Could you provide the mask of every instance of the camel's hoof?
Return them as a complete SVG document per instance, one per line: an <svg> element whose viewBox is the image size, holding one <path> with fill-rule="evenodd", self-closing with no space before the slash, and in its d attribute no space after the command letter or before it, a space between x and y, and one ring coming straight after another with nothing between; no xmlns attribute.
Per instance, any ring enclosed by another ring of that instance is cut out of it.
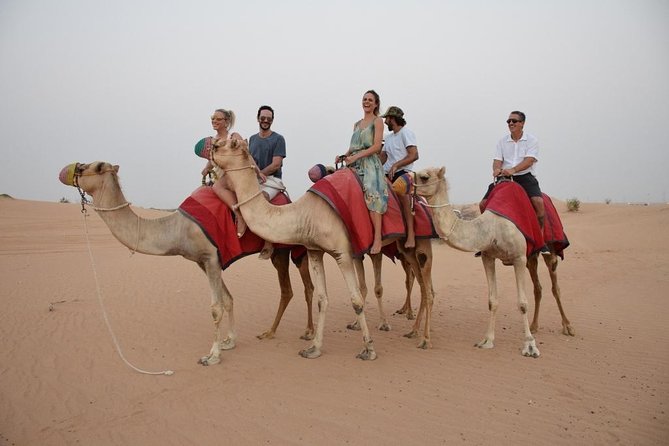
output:
<svg viewBox="0 0 669 446"><path fill-rule="evenodd" d="M221 351L222 350L230 350L235 348L236 346L235 340L234 340L230 338L225 338L220 344Z"/></svg>
<svg viewBox="0 0 669 446"><path fill-rule="evenodd" d="M377 356L376 352L371 348L364 348L360 353L356 355L356 359L357 358L364 360L374 360L378 357Z"/></svg>
<svg viewBox="0 0 669 446"><path fill-rule="evenodd" d="M304 334L300 336L300 339L307 340L312 340L314 337L314 333L313 329L307 329L304 333Z"/></svg>
<svg viewBox="0 0 669 446"><path fill-rule="evenodd" d="M348 329L358 331L360 330L360 326L358 322L359 321L355 321L355 322L348 324L347 327Z"/></svg>
<svg viewBox="0 0 669 446"><path fill-rule="evenodd" d="M565 325L567 326L563 326L563 331L561 332L565 335L571 336L575 336L575 331L571 325Z"/></svg>
<svg viewBox="0 0 669 446"><path fill-rule="evenodd" d="M523 356L537 358L540 356L540 353L534 342L534 341L526 343L526 344L522 351Z"/></svg>
<svg viewBox="0 0 669 446"><path fill-rule="evenodd" d="M198 360L198 364L200 364L204 366L214 365L219 363L220 362L220 358L219 357L205 356Z"/></svg>
<svg viewBox="0 0 669 446"><path fill-rule="evenodd" d="M530 325L530 331L533 335L534 334L538 331L538 326L533 324L534 325Z"/></svg>
<svg viewBox="0 0 669 446"><path fill-rule="evenodd" d="M476 347L484 349L490 349L494 347L494 344L492 340L485 339L479 342L480 343L475 344Z"/></svg>
<svg viewBox="0 0 669 446"><path fill-rule="evenodd" d="M379 330L382 331L391 331L391 327L390 326L387 322L382 322L378 327Z"/></svg>
<svg viewBox="0 0 669 446"><path fill-rule="evenodd" d="M271 330L269 330L259 335L255 336L259 339L273 339L275 335L275 332Z"/></svg>
<svg viewBox="0 0 669 446"><path fill-rule="evenodd" d="M415 319L415 315L413 311L411 309L407 309L403 308L401 309L396 311L394 314L401 315L405 315L408 320L413 320Z"/></svg>
<svg viewBox="0 0 669 446"><path fill-rule="evenodd" d="M428 349L432 347L431 342L427 340L423 339L417 346L417 348L424 349Z"/></svg>
<svg viewBox="0 0 669 446"><path fill-rule="evenodd" d="M415 330L413 331L412 331L403 335L405 337L412 339L412 338L416 338L418 335L418 334Z"/></svg>
<svg viewBox="0 0 669 446"><path fill-rule="evenodd" d="M312 359L313 359L317 358L321 356L321 351L314 346L312 346L308 348L300 351L299 355L305 358Z"/></svg>

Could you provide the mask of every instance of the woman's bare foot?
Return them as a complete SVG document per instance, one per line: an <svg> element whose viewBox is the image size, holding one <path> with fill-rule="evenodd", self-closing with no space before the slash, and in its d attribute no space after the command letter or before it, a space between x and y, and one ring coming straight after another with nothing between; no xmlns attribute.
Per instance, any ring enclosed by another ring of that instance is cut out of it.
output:
<svg viewBox="0 0 669 446"><path fill-rule="evenodd" d="M370 254L377 254L381 252L382 244L383 243L379 240L375 240L370 250Z"/></svg>
<svg viewBox="0 0 669 446"><path fill-rule="evenodd" d="M411 249L415 248L415 236L411 235L408 235L404 244L404 247L407 249Z"/></svg>

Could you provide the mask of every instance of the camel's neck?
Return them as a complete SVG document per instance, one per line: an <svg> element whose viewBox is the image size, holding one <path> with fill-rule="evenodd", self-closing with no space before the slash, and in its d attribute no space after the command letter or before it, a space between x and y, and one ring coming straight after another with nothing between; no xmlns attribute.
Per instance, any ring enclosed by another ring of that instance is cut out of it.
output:
<svg viewBox="0 0 669 446"><path fill-rule="evenodd" d="M434 195L428 198L428 203L433 206L440 206L433 208L433 215L439 236L447 241L449 245L457 249L470 252L479 251L483 249L490 244L489 236L482 229L480 217L473 220L464 220L459 217L451 206L441 206L444 204L449 203L449 199L445 182L440 182Z"/></svg>
<svg viewBox="0 0 669 446"><path fill-rule="evenodd" d="M235 190L240 206L238 210L242 215L251 231L260 237L271 242L292 244L297 242L295 229L303 226L300 222L301 213L295 211L294 204L279 206L273 205L266 200L264 194L260 193L260 187L254 169L247 168L238 170L230 169L226 170L225 174Z"/></svg>
<svg viewBox="0 0 669 446"><path fill-rule="evenodd" d="M109 228L112 233L120 242L131 250L146 254L159 255L166 255L167 251L175 244L170 242L170 234L175 230L174 225L170 223L170 216L154 219L146 219L137 215L129 206L124 206L127 201L124 196L117 181L111 174L106 174L101 188L92 194L93 204L97 213Z"/></svg>

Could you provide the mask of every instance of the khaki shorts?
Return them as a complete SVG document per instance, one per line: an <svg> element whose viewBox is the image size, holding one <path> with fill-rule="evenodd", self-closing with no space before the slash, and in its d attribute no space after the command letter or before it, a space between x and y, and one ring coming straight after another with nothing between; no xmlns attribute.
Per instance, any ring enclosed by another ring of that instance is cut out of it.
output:
<svg viewBox="0 0 669 446"><path fill-rule="evenodd" d="M266 182L260 184L261 190L269 196L270 202L279 192L285 191L285 187L281 179L273 176L267 176Z"/></svg>

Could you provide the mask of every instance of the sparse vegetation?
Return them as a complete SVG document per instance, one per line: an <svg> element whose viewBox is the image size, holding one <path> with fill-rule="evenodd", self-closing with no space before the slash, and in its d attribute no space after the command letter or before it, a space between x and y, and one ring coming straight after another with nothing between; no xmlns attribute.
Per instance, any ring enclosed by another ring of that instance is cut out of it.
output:
<svg viewBox="0 0 669 446"><path fill-rule="evenodd" d="M574 197L567 200L566 205L567 203L567 210L570 212L575 212L579 211L581 203L579 199Z"/></svg>
<svg viewBox="0 0 669 446"><path fill-rule="evenodd" d="M612 200L610 198L606 198L605 201L605 202L607 205L611 203Z"/></svg>
<svg viewBox="0 0 669 446"><path fill-rule="evenodd" d="M66 197L62 197L59 201L61 203L70 203L70 202Z"/></svg>

